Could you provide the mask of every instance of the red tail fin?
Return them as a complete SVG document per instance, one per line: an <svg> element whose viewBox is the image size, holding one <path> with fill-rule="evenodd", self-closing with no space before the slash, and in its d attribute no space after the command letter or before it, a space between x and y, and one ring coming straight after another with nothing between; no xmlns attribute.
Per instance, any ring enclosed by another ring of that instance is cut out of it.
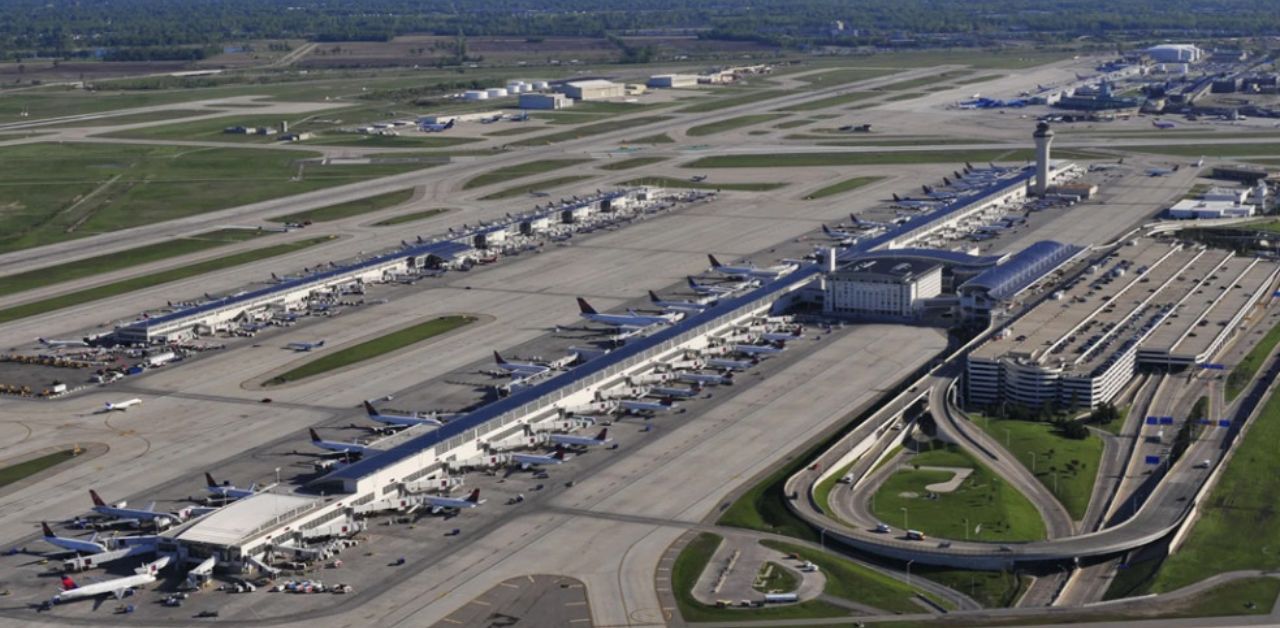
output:
<svg viewBox="0 0 1280 628"><path fill-rule="evenodd" d="M52 537L56 536L50 527L47 523L42 521L41 523L44 537Z"/></svg>
<svg viewBox="0 0 1280 628"><path fill-rule="evenodd" d="M68 576L63 576L61 582L62 588L65 590L75 589L79 587L73 579Z"/></svg>
<svg viewBox="0 0 1280 628"><path fill-rule="evenodd" d="M90 489L90 495L93 502L95 506L105 506L106 504L104 500L97 494L95 490Z"/></svg>
<svg viewBox="0 0 1280 628"><path fill-rule="evenodd" d="M216 487L217 484L209 472L205 472L205 476L208 487Z"/></svg>
<svg viewBox="0 0 1280 628"><path fill-rule="evenodd" d="M585 301L585 299L579 297L577 300L581 313L586 314L597 314L597 311Z"/></svg>

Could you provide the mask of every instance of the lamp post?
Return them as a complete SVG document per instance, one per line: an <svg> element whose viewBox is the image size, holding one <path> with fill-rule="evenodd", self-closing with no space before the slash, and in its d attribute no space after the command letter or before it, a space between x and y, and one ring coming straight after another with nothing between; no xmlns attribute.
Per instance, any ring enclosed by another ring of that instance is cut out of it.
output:
<svg viewBox="0 0 1280 628"><path fill-rule="evenodd" d="M906 583L910 588L911 584L911 575L910 568L914 560L909 560L906 564Z"/></svg>
<svg viewBox="0 0 1280 628"><path fill-rule="evenodd" d="M1027 452L1031 455L1032 461L1032 468L1033 476L1036 472L1037 458L1036 452L1032 451Z"/></svg>
<svg viewBox="0 0 1280 628"><path fill-rule="evenodd" d="M967 542L969 539L969 521L967 518L963 518L964 529L965 539Z"/></svg>
<svg viewBox="0 0 1280 628"><path fill-rule="evenodd" d="M901 507L904 517L904 531L909 529L908 518L908 507Z"/></svg>

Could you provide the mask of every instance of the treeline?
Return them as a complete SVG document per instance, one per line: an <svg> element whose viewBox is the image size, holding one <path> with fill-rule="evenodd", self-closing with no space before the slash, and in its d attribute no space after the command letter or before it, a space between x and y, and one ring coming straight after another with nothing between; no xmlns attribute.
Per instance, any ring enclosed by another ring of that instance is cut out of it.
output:
<svg viewBox="0 0 1280 628"><path fill-rule="evenodd" d="M940 35L974 39L1011 34L1042 41L1076 38L1158 37L1192 33L1202 35L1271 35L1280 31L1280 15L1273 0L1125 0L863 0L853 3L843 0L482 0L235 0L0 0L0 54L11 57L35 54L71 56L75 51L93 49L119 55L127 50L156 47L176 51L226 42L259 39L305 39L315 41L382 41L407 33L527 36L601 36L643 32L697 32L706 38L757 40L779 45L843 44L891 41L918 35ZM621 48L630 61L642 59L649 53L643 48Z"/></svg>

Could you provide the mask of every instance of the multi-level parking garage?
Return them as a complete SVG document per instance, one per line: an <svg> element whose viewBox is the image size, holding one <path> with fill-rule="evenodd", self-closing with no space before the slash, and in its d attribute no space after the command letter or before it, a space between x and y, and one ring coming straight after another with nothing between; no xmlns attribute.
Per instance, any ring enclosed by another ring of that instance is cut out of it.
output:
<svg viewBox="0 0 1280 628"><path fill-rule="evenodd" d="M1185 246L1168 240L1138 239L1119 247L1061 290L967 356L967 399L971 404L987 405L1001 400L1036 408L1048 403L1066 407L1087 407L1110 401L1133 376L1140 354L1155 362L1187 364L1205 359L1219 347L1260 295L1268 294L1279 269L1274 262L1258 260L1233 260L1230 252Z"/></svg>

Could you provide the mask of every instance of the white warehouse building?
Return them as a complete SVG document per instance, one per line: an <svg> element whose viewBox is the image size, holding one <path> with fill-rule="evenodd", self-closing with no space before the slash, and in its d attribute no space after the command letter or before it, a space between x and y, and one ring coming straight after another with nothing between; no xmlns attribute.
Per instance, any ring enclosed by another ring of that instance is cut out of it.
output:
<svg viewBox="0 0 1280 628"><path fill-rule="evenodd" d="M835 315L863 315L902 318L915 318L922 308L924 301L939 296L942 288L942 266L928 261L908 259L878 258L858 261L827 276L824 303L824 312Z"/></svg>
<svg viewBox="0 0 1280 628"><path fill-rule="evenodd" d="M563 84L560 89L565 95L576 100L599 100L613 98L619 98L625 96L625 86L611 81L598 79L574 81Z"/></svg>
<svg viewBox="0 0 1280 628"><path fill-rule="evenodd" d="M1163 44L1146 48L1146 53L1157 63L1193 63L1201 60L1205 52L1192 44Z"/></svg>

